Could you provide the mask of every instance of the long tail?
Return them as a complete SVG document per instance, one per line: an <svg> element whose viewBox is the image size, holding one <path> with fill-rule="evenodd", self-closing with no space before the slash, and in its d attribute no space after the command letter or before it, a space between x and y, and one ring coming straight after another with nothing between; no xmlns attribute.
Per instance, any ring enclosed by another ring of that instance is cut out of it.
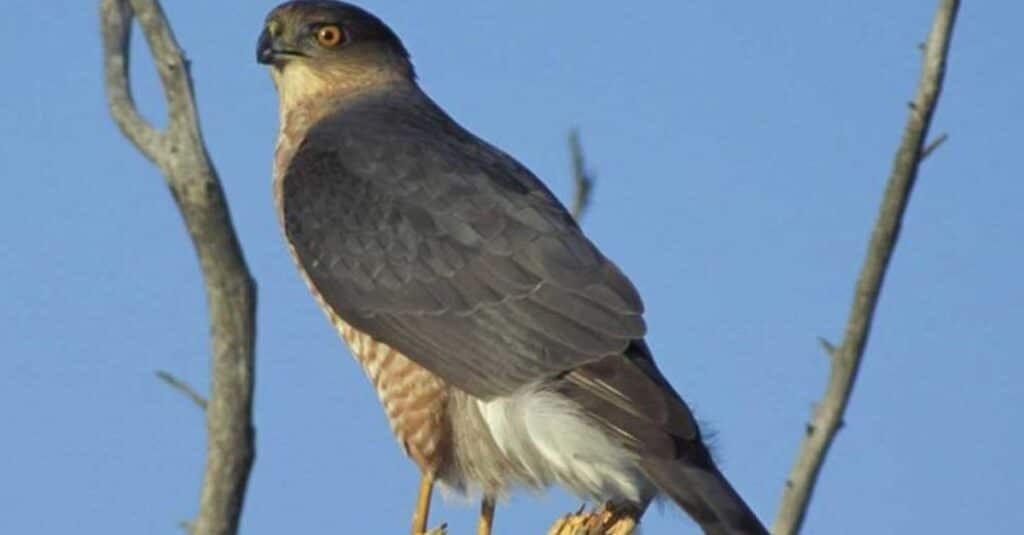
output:
<svg viewBox="0 0 1024 535"><path fill-rule="evenodd" d="M666 460L650 459L643 461L644 470L661 491L670 497L696 521L707 535L770 535L762 523L719 471L705 451L696 462L689 459Z"/></svg>
<svg viewBox="0 0 1024 535"><path fill-rule="evenodd" d="M659 489L682 507L702 528L707 535L769 535L767 530L717 468L701 437L699 427L690 410L657 368L645 343L639 339L627 348L625 358L614 356L589 363L573 370L560 385L562 393L577 403L599 423L605 426L612 437L625 437L624 444L635 452L646 475Z"/></svg>

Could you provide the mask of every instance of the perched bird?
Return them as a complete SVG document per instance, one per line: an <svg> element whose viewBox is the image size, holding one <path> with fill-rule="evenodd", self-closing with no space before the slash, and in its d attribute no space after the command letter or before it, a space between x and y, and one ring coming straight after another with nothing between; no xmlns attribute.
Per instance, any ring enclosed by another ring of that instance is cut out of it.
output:
<svg viewBox="0 0 1024 535"><path fill-rule="evenodd" d="M270 13L258 42L257 61L269 66L280 100L280 130L275 154L273 187L276 207L290 251L316 299L373 382L397 440L423 473L411 532L425 532L432 488L437 481L455 490L482 494L479 534L491 532L495 500L514 487L541 488L557 484L591 500L642 510L661 494L680 504L708 535L767 534L761 523L715 466L689 408L657 369L644 338L643 303L628 278L588 240L563 206L530 170L457 124L419 88L408 53L396 34L374 15L347 3L323 0L285 2Z"/></svg>

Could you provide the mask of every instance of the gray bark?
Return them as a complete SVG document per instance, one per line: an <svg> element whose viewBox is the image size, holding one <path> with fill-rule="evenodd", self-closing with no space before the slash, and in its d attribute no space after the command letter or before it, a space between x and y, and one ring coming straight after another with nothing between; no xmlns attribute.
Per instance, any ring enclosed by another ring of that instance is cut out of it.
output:
<svg viewBox="0 0 1024 535"><path fill-rule="evenodd" d="M100 11L106 88L111 115L125 136L162 171L191 238L202 271L210 320L211 356L211 390L206 407L207 443L206 460L198 514L189 527L193 535L229 535L237 532L249 474L254 458L254 432L251 420L254 364L256 285L246 265L221 186L202 139L188 66L177 44L160 5L156 0L101 0ZM169 116L167 129L161 132L142 118L132 98L128 74L131 22L136 17L150 48L163 85Z"/></svg>
<svg viewBox="0 0 1024 535"><path fill-rule="evenodd" d="M824 396L818 405L807 428L796 462L786 482L781 506L772 531L774 535L793 535L800 530L819 474L828 450L841 426L864 353L885 275L897 242L901 224L922 160L945 139L944 134L931 144L925 144L932 116L937 105L945 74L945 65L960 0L942 0L937 12L924 48L922 73L899 146L855 290L842 344L835 348L823 343L831 358L830 375Z"/></svg>

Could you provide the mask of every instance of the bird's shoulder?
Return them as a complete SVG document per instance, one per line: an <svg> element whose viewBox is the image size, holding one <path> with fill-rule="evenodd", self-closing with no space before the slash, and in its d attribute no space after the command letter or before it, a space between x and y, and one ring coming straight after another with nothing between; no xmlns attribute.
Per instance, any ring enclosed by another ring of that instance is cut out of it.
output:
<svg viewBox="0 0 1024 535"><path fill-rule="evenodd" d="M399 194L414 189L458 187L463 195L471 189L510 194L510 200L516 200L518 195L534 204L548 206L550 214L573 226L572 219L544 184L528 169L506 153L476 136L461 126L419 89L412 87L375 91L341 104L310 127L300 143L285 177L293 177L312 161L322 165L330 163L343 166L346 173L336 173L330 178L351 181L371 178L380 191L394 186Z"/></svg>

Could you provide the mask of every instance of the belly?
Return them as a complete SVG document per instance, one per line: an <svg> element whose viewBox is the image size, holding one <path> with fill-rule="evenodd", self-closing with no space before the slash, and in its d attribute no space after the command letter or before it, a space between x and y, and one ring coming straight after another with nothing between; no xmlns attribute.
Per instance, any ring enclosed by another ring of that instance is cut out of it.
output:
<svg viewBox="0 0 1024 535"><path fill-rule="evenodd" d="M637 457L600 427L572 401L558 393L541 387L529 387L512 395L487 401L476 400L476 404L486 428L503 454L528 475L523 479L532 486L558 485L585 499L644 504L654 495L654 488L639 468Z"/></svg>

